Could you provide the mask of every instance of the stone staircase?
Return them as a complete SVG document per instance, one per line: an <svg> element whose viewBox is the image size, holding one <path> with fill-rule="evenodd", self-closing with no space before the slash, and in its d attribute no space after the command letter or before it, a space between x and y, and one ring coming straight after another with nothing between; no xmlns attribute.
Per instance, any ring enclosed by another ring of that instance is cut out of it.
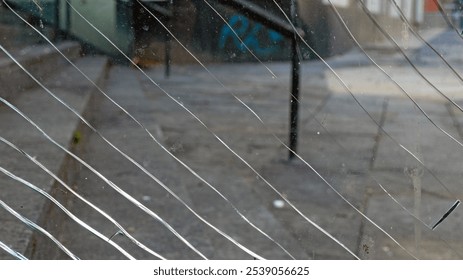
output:
<svg viewBox="0 0 463 280"><path fill-rule="evenodd" d="M0 43L16 61L2 51L0 57L0 96L11 106L4 102L0 103L1 137L37 160L59 177L66 181L74 175L67 155L49 143L38 130L23 118L13 107L22 112L60 144L72 150L76 138L75 134L81 124L79 118L68 111L45 90L43 86L74 109L78 114L85 115L92 95L95 90L94 85L86 80L74 67L70 65L54 47L43 43L44 39L32 31L26 32L26 27L20 25L0 7L1 14L0 32L1 36ZM9 177L3 172L1 176L0 199L32 222L47 228L47 223L53 220L53 225L57 224L50 215L50 201L20 182ZM56 181L14 148L2 142L0 164L4 170L28 181L47 193L54 195ZM37 244L41 237L41 233L32 230L3 208L0 212L0 239L13 249L30 258L37 255ZM56 48L70 60L96 84L102 85L108 68L108 59L104 57L82 57L80 45L74 42L61 42L56 44ZM12 257L2 251L0 255L0 259ZM22 68L26 69L36 80L32 79ZM67 198L63 197L64 205ZM47 255L49 259L54 255Z"/></svg>
<svg viewBox="0 0 463 280"><path fill-rule="evenodd" d="M12 12L6 7L2 5L3 1L0 5L0 43L4 47L12 50L12 52L20 51L25 47L38 44L45 42L44 38L38 34ZM49 38L53 37L53 30L48 26L34 23L33 25L37 25L36 27L45 35ZM5 53L1 52L0 57L5 57ZM28 17L24 17L24 19L30 22L31 21Z"/></svg>

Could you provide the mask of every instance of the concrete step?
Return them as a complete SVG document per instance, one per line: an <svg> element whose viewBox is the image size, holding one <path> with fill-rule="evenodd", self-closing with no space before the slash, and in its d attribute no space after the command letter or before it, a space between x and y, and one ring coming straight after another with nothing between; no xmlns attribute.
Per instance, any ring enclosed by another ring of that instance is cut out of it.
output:
<svg viewBox="0 0 463 280"><path fill-rule="evenodd" d="M15 14L9 9L7 7L2 1L0 4L0 24L16 25L21 23L19 22L21 22Z"/></svg>
<svg viewBox="0 0 463 280"><path fill-rule="evenodd" d="M3 1L0 5L0 43L1 45L14 53L20 51L22 48L33 45L41 44L47 41L39 34L29 26L19 17L4 5L2 7ZM41 31L40 32L49 38L51 38L55 35L52 27L38 23L32 24ZM24 14L20 14L21 17L31 23L31 18ZM7 56L0 52L0 58Z"/></svg>
<svg viewBox="0 0 463 280"><path fill-rule="evenodd" d="M16 94L17 90L12 92L15 98L11 98L11 103L24 113L60 144L70 149L78 149L80 120L55 100L41 88L25 90L22 94ZM66 154L44 138L42 134L6 105L2 104L0 108L0 126L1 136L14 144L38 160L52 172L68 183L72 181L73 169L73 163ZM61 225L50 202L42 196L16 181L2 174L0 178L1 183L0 198L11 207L29 219L47 229ZM0 209L0 239L12 248L30 258L38 258L45 253L49 258L53 258L53 247L42 241L47 238L32 230L5 210ZM83 78L79 72L72 67L64 67L59 73L52 75L45 75L44 82L47 88L72 107L80 114L85 115L91 96L95 91L95 87ZM28 159L2 142L0 146L0 166L32 183L41 189L53 195L65 203L69 195L58 187L56 181ZM87 74L89 78L101 85L104 79L108 63L107 57L89 57L76 59L76 66ZM0 251L0 259L7 259L12 257ZM38 70L41 64L36 64Z"/></svg>
<svg viewBox="0 0 463 280"><path fill-rule="evenodd" d="M0 44L4 47L10 50L14 53L18 51L27 46L40 44L46 41L31 28L27 26L17 25L12 25L0 23ZM6 57L6 55L2 53L0 57Z"/></svg>
<svg viewBox="0 0 463 280"><path fill-rule="evenodd" d="M209 240L210 231L190 215L187 210L157 183L113 149L98 136L93 133L84 133L87 142L81 156L87 162L122 189L156 213L174 228L190 242L202 250L212 250ZM173 160L152 141L147 134L106 98L100 95L92 103L91 115L93 124L101 134L130 156L160 180L187 203L191 202L181 176L177 176L178 168ZM199 257L156 220L125 199L87 169L83 168L79 171L75 184L76 190L84 197L90 200L119 222L128 232L151 249L170 259L174 258L194 259ZM160 131L153 117L153 105L147 102L133 69L114 66L110 73L106 92L128 111L135 111L138 119L146 123L148 127L158 139ZM105 242L97 238L74 222L65 222L62 234L64 243L82 259L123 259L126 258ZM109 238L118 230L115 226L77 199L73 199L71 209ZM127 249L134 257L146 259L154 257L138 248L124 237L116 236L113 240Z"/></svg>
<svg viewBox="0 0 463 280"><path fill-rule="evenodd" d="M15 53L14 58L35 77L40 81L45 81L69 64L56 49L49 45L35 45L26 47ZM37 86L36 82L32 79L19 67L15 61L8 57L0 57L0 83L2 86L0 89L0 96L6 99L11 100L15 99L22 92L33 87ZM72 61L79 57L81 49L80 44L70 41L58 43L56 47Z"/></svg>

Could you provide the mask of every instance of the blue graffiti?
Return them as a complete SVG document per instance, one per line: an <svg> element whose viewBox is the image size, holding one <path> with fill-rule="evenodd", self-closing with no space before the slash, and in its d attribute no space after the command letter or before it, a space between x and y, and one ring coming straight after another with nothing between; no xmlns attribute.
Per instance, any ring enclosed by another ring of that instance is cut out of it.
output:
<svg viewBox="0 0 463 280"><path fill-rule="evenodd" d="M229 21L229 26L225 24L220 31L219 42L219 49L224 50L230 41L234 44L232 46L242 53L247 52L246 45L256 56L263 57L267 57L281 51L281 44L285 38L281 34L273 30L264 28L262 24L256 23L251 24L248 18L239 14L235 14ZM242 43L233 31L234 30L238 36L242 39ZM263 45L261 40L263 40L267 43Z"/></svg>

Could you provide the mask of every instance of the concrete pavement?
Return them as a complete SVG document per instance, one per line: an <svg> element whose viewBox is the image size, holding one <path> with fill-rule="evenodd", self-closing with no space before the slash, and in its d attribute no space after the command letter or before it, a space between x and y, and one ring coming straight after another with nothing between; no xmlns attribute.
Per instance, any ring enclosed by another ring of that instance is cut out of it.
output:
<svg viewBox="0 0 463 280"><path fill-rule="evenodd" d="M161 139L164 146L223 194L248 218L297 258L332 259L352 259L347 251L312 225L287 204L273 203L282 199L272 188L276 189L309 219L320 226L362 259L381 259L424 258L437 259L460 258L461 209L457 208L436 230L429 229L460 196L461 146L438 129L373 66L353 66L346 55L335 64L335 70L348 85L361 104L385 131L377 126L345 90L335 87L336 82L319 62L306 62L303 66L299 155L306 161L286 161L287 151L279 140L286 141L288 128L289 65L285 63L266 64L278 77L273 79L264 66L256 64L208 65L208 69L224 84L218 83L199 66L176 66L171 78L165 79L161 68L147 70L148 75L172 96L168 96L136 70L112 68L107 91ZM96 113L98 128L139 157L139 161L146 166L207 220L250 249L266 258L289 258L280 248L246 224L225 201L203 182L195 177L139 130L133 132L125 117L106 110L107 101L102 100L102 105ZM92 162L141 198L151 197L148 203L179 229L209 258L251 258L247 254L199 221L168 195L153 181L131 167L120 161L96 159L102 149L91 139L88 161ZM433 93L394 52L380 60L396 81L412 94L435 124L460 141L461 113ZM197 257L176 239L168 234L145 235L148 231L143 213L130 214L136 207L128 205L121 210L113 209L113 196L103 195L99 203L128 223L137 235L169 258L186 258ZM458 84L435 63L420 64L424 73L431 76L435 84L445 86L442 90L458 102ZM417 63L430 55L418 48L407 50ZM80 255L92 257L92 250L75 246ZM177 100L205 124L208 130L180 105L172 101L171 97ZM264 125L237 98L245 103L264 121ZM108 150L102 158L121 157ZM426 167L422 166L409 152L420 159ZM218 136L228 147L219 141L211 132ZM63 236L72 236L74 229ZM94 190L87 195L95 198ZM103 255L109 259L115 255Z"/></svg>
<svg viewBox="0 0 463 280"><path fill-rule="evenodd" d="M371 50L381 65L419 104L429 119L382 73L357 52L328 60L364 109L352 97L320 62L303 62L303 68L299 147L298 153L304 160L287 161L288 151L280 141L287 142L289 107L289 64L285 62L265 63L276 75L275 79L262 65L249 63L208 65L208 69L220 80L220 84L199 66L174 66L171 78L165 79L162 68L145 69L147 73L163 90L155 85L136 69L112 66L104 91L141 122L164 147L178 159L172 157L117 107L98 93L94 95L86 115L99 132L142 166L151 177L131 163L96 135L81 127L78 134L83 136L76 149L82 158L118 186L161 217L206 257L216 259L249 259L253 257L197 217L155 181L154 176L209 223L243 246L265 258L274 259L291 258L281 247L294 257L302 259L353 259L349 250L362 259L460 259L462 254L462 208L458 207L434 230L430 229L461 196L462 112L427 85L397 54ZM80 167L70 183L81 194L116 219L134 237L166 258L181 259L200 258L195 252L157 221L129 202L86 168ZM73 222L56 214L59 226L47 228L76 254L83 259L118 259L124 256ZM460 104L460 83L442 64L423 48L417 45L406 50L421 71L443 92ZM71 195L67 194L71 211L109 237L118 232L117 228ZM138 258L155 258L137 247L124 236L116 235L112 239ZM441 52L456 45L448 31L431 40ZM34 258L49 258L50 243L37 242ZM452 53L450 63L461 73L458 54ZM236 209L271 238L259 232L237 214ZM323 228L345 248L311 224L308 220ZM222 199L210 186L216 188L227 200ZM300 212L295 211L284 199L288 199ZM193 170L195 174L180 164L179 160ZM58 185L55 193L64 192Z"/></svg>

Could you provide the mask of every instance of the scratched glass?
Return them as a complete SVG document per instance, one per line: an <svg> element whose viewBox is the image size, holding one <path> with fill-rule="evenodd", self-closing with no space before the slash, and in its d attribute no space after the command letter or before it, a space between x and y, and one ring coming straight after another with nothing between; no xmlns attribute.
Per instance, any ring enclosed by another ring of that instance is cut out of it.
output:
<svg viewBox="0 0 463 280"><path fill-rule="evenodd" d="M462 2L429 0L398 1L360 0L285 1L277 0L113 0L13 0L0 3L0 259L419 259L461 259L461 230L460 183L462 143L461 70Z"/></svg>

